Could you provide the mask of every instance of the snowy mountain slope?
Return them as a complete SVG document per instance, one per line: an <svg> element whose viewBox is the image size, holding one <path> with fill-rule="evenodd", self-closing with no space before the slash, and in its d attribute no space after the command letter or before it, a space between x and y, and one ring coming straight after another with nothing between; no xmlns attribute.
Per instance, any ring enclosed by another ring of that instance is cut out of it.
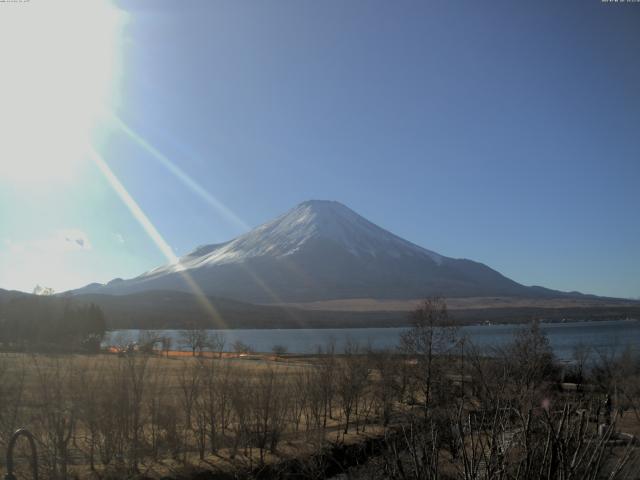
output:
<svg viewBox="0 0 640 480"><path fill-rule="evenodd" d="M562 293L536 287L525 287L505 277L485 265L469 260L448 258L409 242L377 226L338 202L313 200L303 203L272 221L262 225L226 243L202 246L181 258L178 263L157 268L132 279L113 281L103 286L88 286L75 292L80 293L95 292L113 294L125 294L156 289L189 291L190 287L183 277L186 272L205 293L255 303L271 303L348 298L417 298L429 295L460 296L554 296Z"/></svg>
<svg viewBox="0 0 640 480"><path fill-rule="evenodd" d="M340 203L331 201L308 201L275 219L229 242L221 244L202 246L180 259L180 263L154 270L148 275L159 275L182 270L246 261L253 258L266 257L281 258L293 255L303 250L307 244L319 239L335 243L354 256L361 258L383 256L400 257L428 257L438 264L442 263L443 257L434 252L425 249L400 238L370 222Z"/></svg>

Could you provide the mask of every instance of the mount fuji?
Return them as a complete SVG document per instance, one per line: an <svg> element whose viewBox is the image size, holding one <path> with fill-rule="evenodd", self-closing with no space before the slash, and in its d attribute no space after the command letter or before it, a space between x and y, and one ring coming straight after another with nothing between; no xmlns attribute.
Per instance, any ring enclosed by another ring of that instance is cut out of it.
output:
<svg viewBox="0 0 640 480"><path fill-rule="evenodd" d="M194 281L205 294L253 303L311 302L325 300L359 298L388 299L410 299L436 295L451 297L515 296L540 298L572 295L539 287L527 287L512 280L483 264L471 260L449 258L405 240L367 220L339 202L314 200L302 203L277 218L225 243L200 246L171 265L162 266L131 279L117 279L105 284L92 284L72 292L76 294L96 293L114 295L124 295L154 290L192 292L189 282Z"/></svg>

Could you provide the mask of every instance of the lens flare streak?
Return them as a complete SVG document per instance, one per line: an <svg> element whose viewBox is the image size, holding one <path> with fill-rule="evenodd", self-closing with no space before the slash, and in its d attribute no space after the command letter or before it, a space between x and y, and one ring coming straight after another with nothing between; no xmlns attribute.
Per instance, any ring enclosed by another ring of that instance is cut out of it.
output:
<svg viewBox="0 0 640 480"><path fill-rule="evenodd" d="M91 146L88 153L107 181L148 235L161 252L171 264L178 265L179 259L147 216L142 209L113 172L107 163ZM186 271L176 270L182 276L188 286L194 293L198 301L205 311L209 314L216 324L215 327L225 329L226 325L221 315L197 284Z"/></svg>
<svg viewBox="0 0 640 480"><path fill-rule="evenodd" d="M107 115L112 126L117 127L138 145L150 154L178 179L208 204L213 207L235 225L245 230L250 230L249 226L225 205L214 197L203 187L194 180L185 172L177 166L165 155L134 131L110 110ZM182 269L178 259L169 246L111 170L102 157L93 150L93 155L98 166L112 186L168 260L174 266L173 271L182 274L189 286L212 307L206 310L216 309L211 304L204 293L186 271ZM270 296L275 303L279 304L283 303L279 297L249 266L243 265L245 270L266 294ZM285 309L287 315L294 319L293 314Z"/></svg>
<svg viewBox="0 0 640 480"><path fill-rule="evenodd" d="M108 116L113 124L116 126L137 144L147 152L193 192L205 201L209 205L224 216L228 220L237 227L244 231L250 230L250 226L240 218L230 209L206 190L206 189L180 168L165 155L134 131L117 116L111 112Z"/></svg>

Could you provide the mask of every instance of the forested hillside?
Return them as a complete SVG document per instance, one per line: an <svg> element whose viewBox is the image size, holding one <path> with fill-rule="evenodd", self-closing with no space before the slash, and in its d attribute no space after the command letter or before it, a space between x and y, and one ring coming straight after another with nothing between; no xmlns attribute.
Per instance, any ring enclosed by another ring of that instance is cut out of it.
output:
<svg viewBox="0 0 640 480"><path fill-rule="evenodd" d="M62 297L31 295L13 295L0 302L0 341L5 349L16 350L59 350L98 351L106 330L106 321L101 308L94 304L78 303L67 297Z"/></svg>

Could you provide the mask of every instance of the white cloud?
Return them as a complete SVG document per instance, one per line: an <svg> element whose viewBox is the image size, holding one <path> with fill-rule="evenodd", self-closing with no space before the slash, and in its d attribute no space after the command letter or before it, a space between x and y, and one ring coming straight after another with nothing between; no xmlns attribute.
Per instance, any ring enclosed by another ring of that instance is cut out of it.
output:
<svg viewBox="0 0 640 480"><path fill-rule="evenodd" d="M120 244L124 244L125 242L125 240L122 234L118 233L115 233L113 234L116 242Z"/></svg>
<svg viewBox="0 0 640 480"><path fill-rule="evenodd" d="M87 235L84 231L77 229L59 229L50 236L38 241L33 242L33 246L38 249L49 252L54 253L91 250L92 246Z"/></svg>

